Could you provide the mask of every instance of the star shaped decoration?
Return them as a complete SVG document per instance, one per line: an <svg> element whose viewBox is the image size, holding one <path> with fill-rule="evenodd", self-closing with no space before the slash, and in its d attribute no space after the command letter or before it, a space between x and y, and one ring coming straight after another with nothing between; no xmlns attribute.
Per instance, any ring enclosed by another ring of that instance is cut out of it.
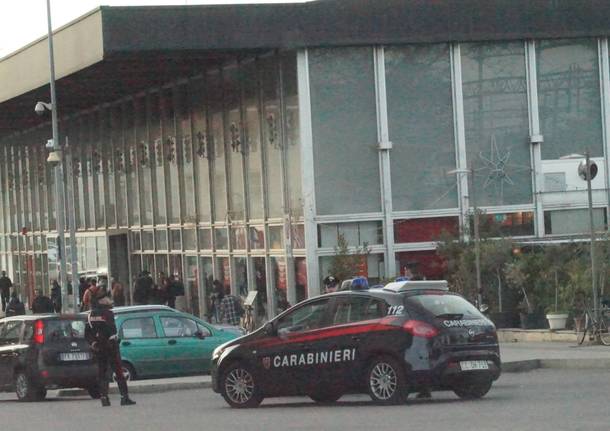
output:
<svg viewBox="0 0 610 431"><path fill-rule="evenodd" d="M482 152L479 153L479 157L484 166L481 170L486 174L486 178L482 187L487 188L493 184L498 185L502 188L504 183L514 185L514 183L506 171L506 170L511 153L507 151L502 154L498 148L495 136L492 133L491 140L489 157L484 156Z"/></svg>

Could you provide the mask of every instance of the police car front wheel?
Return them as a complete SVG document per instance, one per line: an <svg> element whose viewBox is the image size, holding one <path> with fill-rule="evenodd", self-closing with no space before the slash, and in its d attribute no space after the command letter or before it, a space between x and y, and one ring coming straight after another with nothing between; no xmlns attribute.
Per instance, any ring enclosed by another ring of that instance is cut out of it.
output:
<svg viewBox="0 0 610 431"><path fill-rule="evenodd" d="M225 400L231 407L238 408L248 408L257 407L261 402L263 398L252 373L248 368L240 363L236 363L229 366L223 374L221 383L222 395Z"/></svg>
<svg viewBox="0 0 610 431"><path fill-rule="evenodd" d="M405 403L408 393L406 389L406 375L404 370L396 360L388 356L381 356L374 359L369 366L367 374L367 386L369 394L375 403L388 405Z"/></svg>

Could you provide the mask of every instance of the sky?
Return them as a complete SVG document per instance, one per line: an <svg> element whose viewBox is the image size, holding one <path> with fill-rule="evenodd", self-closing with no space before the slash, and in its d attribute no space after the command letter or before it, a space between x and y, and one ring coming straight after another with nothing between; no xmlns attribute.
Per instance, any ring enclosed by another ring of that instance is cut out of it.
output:
<svg viewBox="0 0 610 431"><path fill-rule="evenodd" d="M47 34L47 17L46 0L0 0L0 59ZM101 5L110 6L137 5L180 5L211 4L266 3L287 3L302 2L307 0L217 0L130 0L51 0L51 17L53 30L58 28Z"/></svg>

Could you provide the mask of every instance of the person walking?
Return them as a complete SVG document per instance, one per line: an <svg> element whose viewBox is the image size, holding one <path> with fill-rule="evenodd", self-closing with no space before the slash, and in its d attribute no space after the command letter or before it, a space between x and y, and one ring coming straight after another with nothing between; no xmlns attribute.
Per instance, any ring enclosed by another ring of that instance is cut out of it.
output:
<svg viewBox="0 0 610 431"><path fill-rule="evenodd" d="M81 311L89 311L91 308L91 303L92 295L97 289L97 282L95 279L91 278L88 282L88 286L83 295L83 298L81 304Z"/></svg>
<svg viewBox="0 0 610 431"><path fill-rule="evenodd" d="M6 308L6 317L22 315L26 314L25 313L25 308L24 304L20 300L16 290L13 290L11 294L10 300Z"/></svg>
<svg viewBox="0 0 610 431"><path fill-rule="evenodd" d="M218 309L219 321L226 324L238 326L240 322L240 318L243 316L244 312L240 299L231 294L225 294L223 286L215 286L217 298L220 298Z"/></svg>
<svg viewBox="0 0 610 431"><path fill-rule="evenodd" d="M31 308L33 314L45 314L54 312L54 307L53 303L50 298L44 295L41 289L37 289L35 292L35 297L32 303Z"/></svg>
<svg viewBox="0 0 610 431"><path fill-rule="evenodd" d="M124 306L126 301L125 300L124 286L115 278L111 278L111 285L112 299L114 303L114 306Z"/></svg>
<svg viewBox="0 0 610 431"><path fill-rule="evenodd" d="M135 305L144 305L148 304L149 299L151 295L153 286L153 280L148 271L144 270L139 275L135 282L134 292L133 297Z"/></svg>
<svg viewBox="0 0 610 431"><path fill-rule="evenodd" d="M61 313L62 309L62 305L61 288L57 280L53 280L52 282L51 291L51 300L53 304L54 311L57 313Z"/></svg>
<svg viewBox="0 0 610 431"><path fill-rule="evenodd" d="M2 310L4 312L8 303L10 299L10 289L13 285L11 279L6 275L6 271L2 271L0 279L0 294Z"/></svg>
<svg viewBox="0 0 610 431"><path fill-rule="evenodd" d="M167 301L167 305L172 308L176 308L176 298L179 296L184 296L185 292L184 285L181 280L178 273L174 273L172 277L170 278L169 283L168 290L166 295Z"/></svg>
<svg viewBox="0 0 610 431"><path fill-rule="evenodd" d="M111 309L113 304L110 294L105 284L100 284L91 297L91 309L85 329L85 337L90 346L98 365L98 385L101 396L101 403L104 408L110 406L110 401L108 395L108 389L112 370L115 375L121 397L121 406L127 406L137 404L128 396L128 387L122 369L117 330L113 313Z"/></svg>

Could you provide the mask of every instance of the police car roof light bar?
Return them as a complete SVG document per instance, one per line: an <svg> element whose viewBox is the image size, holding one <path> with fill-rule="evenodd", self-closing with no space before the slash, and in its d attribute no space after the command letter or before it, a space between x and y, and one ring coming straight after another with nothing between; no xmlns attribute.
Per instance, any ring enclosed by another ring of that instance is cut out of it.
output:
<svg viewBox="0 0 610 431"><path fill-rule="evenodd" d="M448 284L446 280L434 280L430 281L427 280L423 281L404 281L392 282L388 284L383 288L386 290L398 293L399 292L404 292L412 290L420 290L424 289L429 290L437 290L448 291Z"/></svg>

